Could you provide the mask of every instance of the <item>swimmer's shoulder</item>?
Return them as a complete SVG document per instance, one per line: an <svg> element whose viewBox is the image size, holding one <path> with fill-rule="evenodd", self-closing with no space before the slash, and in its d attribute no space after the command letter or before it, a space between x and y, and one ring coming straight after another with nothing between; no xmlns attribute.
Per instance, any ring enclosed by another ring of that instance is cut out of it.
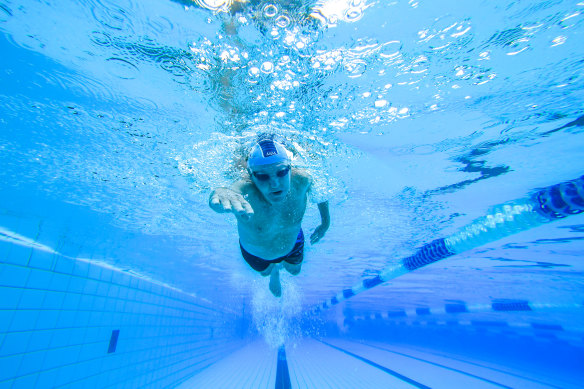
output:
<svg viewBox="0 0 584 389"><path fill-rule="evenodd" d="M312 182L312 178L311 176L306 169L300 168L294 168L296 167L292 168L292 179L295 187L300 188L308 189Z"/></svg>

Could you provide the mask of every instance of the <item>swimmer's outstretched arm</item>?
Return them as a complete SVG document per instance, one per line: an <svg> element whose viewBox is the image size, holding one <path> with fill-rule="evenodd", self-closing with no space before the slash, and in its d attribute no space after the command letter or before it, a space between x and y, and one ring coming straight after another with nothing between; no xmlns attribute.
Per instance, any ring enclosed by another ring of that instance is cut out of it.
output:
<svg viewBox="0 0 584 389"><path fill-rule="evenodd" d="M245 219L249 219L254 213L253 209L249 203L244 198L241 194L234 190L229 188L220 187L214 190L211 194L209 200L209 205L216 213L232 213Z"/></svg>
<svg viewBox="0 0 584 389"><path fill-rule="evenodd" d="M311 245L317 242L324 236L330 225L330 215L329 210L328 201L318 203L318 208L320 213L321 219L321 225L317 227L310 237Z"/></svg>

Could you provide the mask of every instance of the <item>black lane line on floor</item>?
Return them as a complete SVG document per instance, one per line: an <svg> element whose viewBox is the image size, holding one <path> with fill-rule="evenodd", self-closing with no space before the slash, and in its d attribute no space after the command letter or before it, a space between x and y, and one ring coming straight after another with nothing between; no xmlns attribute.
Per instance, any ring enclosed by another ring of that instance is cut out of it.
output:
<svg viewBox="0 0 584 389"><path fill-rule="evenodd" d="M562 389L562 387L546 382L536 379L520 375L512 372L489 366L465 360L459 358L425 350L422 349L422 352L440 357L445 358L451 359L457 361L475 366L485 369L495 371L507 375L519 378L523 380L529 381L553 388Z"/></svg>
<svg viewBox="0 0 584 389"><path fill-rule="evenodd" d="M365 343L361 343L364 345L373 348L388 352L399 355L416 360L448 370L456 372L479 380L495 385L500 387L510 389L514 389L511 387L482 377L457 369L453 368L433 362L423 359L406 354L381 347Z"/></svg>
<svg viewBox="0 0 584 389"><path fill-rule="evenodd" d="M277 362L277 373L276 378L275 389L291 389L291 383L287 361L285 350L284 346L281 346L278 351Z"/></svg>
<svg viewBox="0 0 584 389"><path fill-rule="evenodd" d="M420 383L412 379L402 375L392 370L360 356L352 353L348 351L328 343L322 340L318 340L322 343L330 347L340 351L355 358L360 360L385 372L395 377L416 387L423 389L431 389L431 388Z"/></svg>

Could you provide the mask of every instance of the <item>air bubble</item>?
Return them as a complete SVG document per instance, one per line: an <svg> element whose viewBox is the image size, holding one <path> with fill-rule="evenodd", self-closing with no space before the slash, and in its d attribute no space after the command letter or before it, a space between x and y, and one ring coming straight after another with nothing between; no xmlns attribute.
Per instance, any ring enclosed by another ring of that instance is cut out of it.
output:
<svg viewBox="0 0 584 389"><path fill-rule="evenodd" d="M247 82L254 84L258 83L261 73L260 69L256 66L249 67L247 74L248 72Z"/></svg>
<svg viewBox="0 0 584 389"><path fill-rule="evenodd" d="M227 10L230 8L232 1L230 0L195 0L196 4L203 8L208 9L214 11L223 10Z"/></svg>
<svg viewBox="0 0 584 389"><path fill-rule="evenodd" d="M353 22L359 20L362 16L362 10L359 8L351 8L345 11L345 20L349 22Z"/></svg>
<svg viewBox="0 0 584 389"><path fill-rule="evenodd" d="M290 18L284 15L280 15L276 20L276 25L281 28L285 28L289 26L290 24Z"/></svg>
<svg viewBox="0 0 584 389"><path fill-rule="evenodd" d="M359 77L365 72L367 67L367 63L365 61L361 60L357 60L345 64L344 66L345 70L349 72L349 77L354 78Z"/></svg>
<svg viewBox="0 0 584 389"><path fill-rule="evenodd" d="M295 37L291 34L287 34L285 38L283 39L283 43L288 46L289 46L293 45L295 41Z"/></svg>
<svg viewBox="0 0 584 389"><path fill-rule="evenodd" d="M276 39L280 37L280 30L278 29L279 28L273 27L270 32L270 34L273 39Z"/></svg>
<svg viewBox="0 0 584 389"><path fill-rule="evenodd" d="M274 66L272 62L266 61L261 66L261 71L265 73L272 73L274 69Z"/></svg>
<svg viewBox="0 0 584 389"><path fill-rule="evenodd" d="M275 16L278 12L278 8L274 5L272 4L268 4L264 7L263 11L264 15L269 18L271 18Z"/></svg>

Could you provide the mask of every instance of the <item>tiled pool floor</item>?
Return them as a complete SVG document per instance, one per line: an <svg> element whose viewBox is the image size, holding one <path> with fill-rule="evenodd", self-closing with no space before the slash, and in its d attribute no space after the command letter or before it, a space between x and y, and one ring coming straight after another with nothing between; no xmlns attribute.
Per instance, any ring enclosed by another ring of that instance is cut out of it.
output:
<svg viewBox="0 0 584 389"><path fill-rule="evenodd" d="M371 388L527 388L531 389L576 387L568 383L546 382L527 373L514 371L510 367L499 366L479 361L452 358L433 352L372 342L363 343L338 339L302 339L286 345L285 352L289 381L278 364L278 350L271 349L261 340L249 344L209 367L182 384L179 389L202 388L271 388L281 389L294 388L342 389Z"/></svg>

